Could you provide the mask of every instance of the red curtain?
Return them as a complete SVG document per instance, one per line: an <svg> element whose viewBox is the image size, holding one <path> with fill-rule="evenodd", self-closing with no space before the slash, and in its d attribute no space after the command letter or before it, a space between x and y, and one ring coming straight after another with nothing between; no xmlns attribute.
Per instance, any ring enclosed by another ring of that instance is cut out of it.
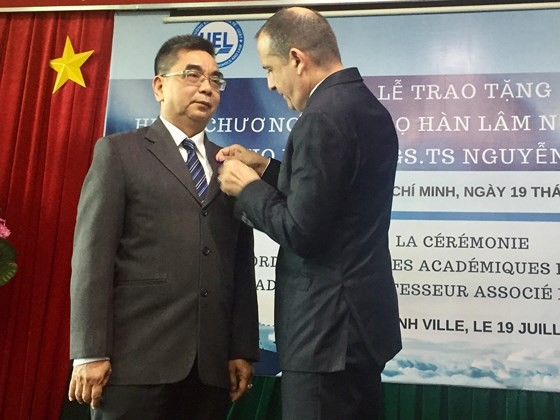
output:
<svg viewBox="0 0 560 420"><path fill-rule="evenodd" d="M0 114L0 214L13 233L8 239L16 249L19 271L7 285L0 287L0 419L58 419L66 393L69 368L69 292L70 264L76 209L82 183L90 163L94 142L102 135L105 117L113 28L113 11L97 12L53 12L0 14L0 91L2 99ZM62 56L67 35L71 40L75 53L95 51L80 68L87 87L82 87L70 80L53 94L57 73L49 67L49 61Z"/></svg>

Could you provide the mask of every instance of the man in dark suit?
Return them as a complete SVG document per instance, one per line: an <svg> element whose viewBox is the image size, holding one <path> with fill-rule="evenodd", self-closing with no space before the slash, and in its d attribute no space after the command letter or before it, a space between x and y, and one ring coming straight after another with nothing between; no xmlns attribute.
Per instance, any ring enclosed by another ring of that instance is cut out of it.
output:
<svg viewBox="0 0 560 420"><path fill-rule="evenodd" d="M258 323L253 261L253 238L251 229L233 218L233 200L218 189L216 157L219 147L208 140L204 130L218 105L225 83L216 63L212 44L201 37L186 35L172 38L162 45L155 59L154 95L160 106L160 118L150 127L102 138L96 143L93 161L84 183L78 210L72 266L71 293L71 358L75 359L68 398L92 405L92 417L96 419L218 419L226 417L229 400L237 400L252 384L252 361L258 360Z"/></svg>
<svg viewBox="0 0 560 420"><path fill-rule="evenodd" d="M282 416L288 420L346 419L351 420L382 418L383 414L381 375L384 366L401 348L397 296L392 275L388 236L398 149L397 136L390 115L365 85L356 68L343 69L335 36L327 21L317 13L305 8L288 8L280 11L268 20L257 34L257 48L269 87L282 95L289 107L302 112L288 138L282 163L268 160L238 145L223 149L216 158L225 161L220 171L219 181L224 192L237 197L236 208L243 220L266 233L280 245L276 273L275 329L282 376Z"/></svg>

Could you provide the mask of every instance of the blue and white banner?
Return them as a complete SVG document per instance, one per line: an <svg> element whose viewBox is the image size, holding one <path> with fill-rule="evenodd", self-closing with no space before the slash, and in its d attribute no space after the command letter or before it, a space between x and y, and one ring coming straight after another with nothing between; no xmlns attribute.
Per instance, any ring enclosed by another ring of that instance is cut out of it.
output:
<svg viewBox="0 0 560 420"><path fill-rule="evenodd" d="M391 239L394 275L399 297L404 349L384 368L383 381L553 391L560 391L560 259L556 244L560 232L560 10L522 11L329 18L338 37L344 65L359 68L369 88L389 108L399 133L400 153L392 220ZM162 42L180 33L197 33L213 41L217 51L217 60L228 82L219 108L207 129L210 139L221 145L237 143L281 160L285 141L299 114L288 110L282 97L269 91L256 51L255 35L263 21L164 24L162 13L123 13L116 16L106 132L111 133L150 125L160 112L152 92L153 60ZM258 367L259 373L278 374L275 358L273 306L277 245L257 231L255 253L263 361Z"/></svg>

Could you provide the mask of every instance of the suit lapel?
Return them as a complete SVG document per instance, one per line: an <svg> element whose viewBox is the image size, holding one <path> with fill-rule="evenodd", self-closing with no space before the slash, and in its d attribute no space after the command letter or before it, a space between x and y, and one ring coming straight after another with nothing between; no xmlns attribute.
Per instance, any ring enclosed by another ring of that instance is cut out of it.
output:
<svg viewBox="0 0 560 420"><path fill-rule="evenodd" d="M219 165L216 161L215 157L220 148L209 140L205 134L204 143L206 151L206 155L213 172L211 179L209 181L208 189L206 193L206 198L203 206L207 206L220 192L219 186L217 180L218 173L219 169Z"/></svg>
<svg viewBox="0 0 560 420"><path fill-rule="evenodd" d="M184 161L172 137L161 121L157 119L147 132L145 137L148 141L147 149L180 181L196 200L200 202L200 199L196 191L192 178Z"/></svg>

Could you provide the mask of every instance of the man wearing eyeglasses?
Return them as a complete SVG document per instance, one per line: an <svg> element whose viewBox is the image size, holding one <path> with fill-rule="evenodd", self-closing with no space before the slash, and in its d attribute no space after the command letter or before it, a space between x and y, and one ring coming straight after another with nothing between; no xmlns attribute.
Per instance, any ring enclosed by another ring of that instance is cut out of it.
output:
<svg viewBox="0 0 560 420"><path fill-rule="evenodd" d="M233 201L218 189L215 156L220 148L207 138L204 129L218 106L225 83L216 63L212 43L200 37L185 35L172 38L163 44L155 59L154 95L160 106L160 116L152 126L105 137L97 142L91 167L84 182L78 209L72 264L71 295L71 356L74 365L68 398L91 405L93 419L217 419L226 417L229 400L235 401L251 387L253 361L258 360L258 330L256 292L254 280L252 231L232 217Z"/></svg>

